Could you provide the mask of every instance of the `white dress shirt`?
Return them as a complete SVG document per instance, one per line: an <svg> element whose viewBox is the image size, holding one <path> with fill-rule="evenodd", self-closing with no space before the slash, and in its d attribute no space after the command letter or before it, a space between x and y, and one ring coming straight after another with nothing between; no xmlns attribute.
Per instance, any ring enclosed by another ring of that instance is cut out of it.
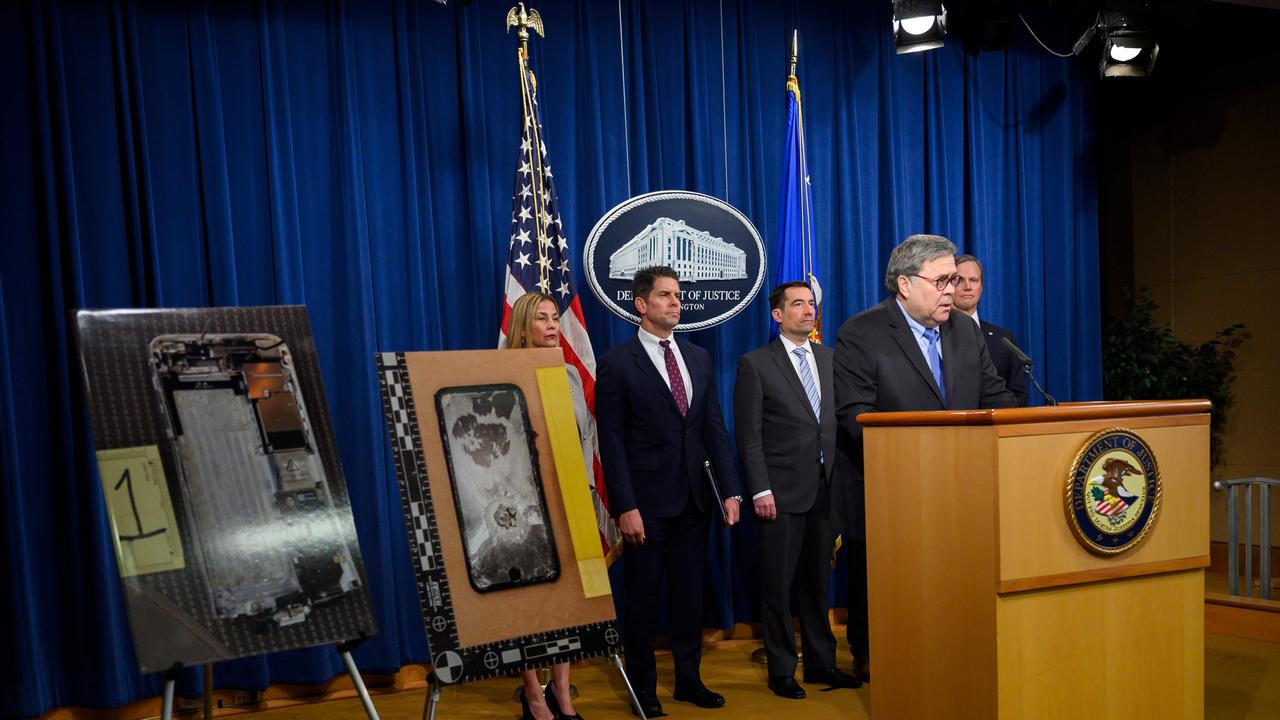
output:
<svg viewBox="0 0 1280 720"><path fill-rule="evenodd" d="M806 351L805 358L815 382L815 387L821 401L821 390L816 362L810 341L807 336L803 344L797 345L783 335L779 336L787 355L803 387L803 378L800 373L799 359L794 353L795 349L802 348Z"/></svg>
<svg viewBox="0 0 1280 720"><path fill-rule="evenodd" d="M926 330L925 326L917 321L908 313L900 301L895 298L911 330L924 359L926 360L926 365L929 356L928 345L928 341L924 335ZM940 327L935 327L939 332L938 349L939 357L943 357Z"/></svg>
<svg viewBox="0 0 1280 720"><path fill-rule="evenodd" d="M660 344L660 338L640 328L638 332L638 338L654 364L660 376L670 389L670 382L663 348ZM671 341L669 346L674 355L685 388L686 398L691 408L694 394L688 369L673 335L666 339Z"/></svg>

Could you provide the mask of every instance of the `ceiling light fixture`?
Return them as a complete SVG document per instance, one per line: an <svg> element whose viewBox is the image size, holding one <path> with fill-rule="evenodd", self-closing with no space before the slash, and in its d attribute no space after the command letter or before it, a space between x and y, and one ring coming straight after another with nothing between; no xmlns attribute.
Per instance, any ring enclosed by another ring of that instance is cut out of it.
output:
<svg viewBox="0 0 1280 720"><path fill-rule="evenodd" d="M939 0L892 0L893 11L892 24L897 54L917 52L942 47L946 33L947 16L945 6Z"/></svg>

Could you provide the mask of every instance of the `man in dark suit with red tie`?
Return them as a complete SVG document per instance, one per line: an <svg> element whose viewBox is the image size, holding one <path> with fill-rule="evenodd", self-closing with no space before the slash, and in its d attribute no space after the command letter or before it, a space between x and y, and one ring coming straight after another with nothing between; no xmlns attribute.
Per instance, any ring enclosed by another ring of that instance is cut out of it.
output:
<svg viewBox="0 0 1280 720"><path fill-rule="evenodd" d="M623 623L627 673L647 717L664 714L656 695L655 637L658 595L665 577L668 589L668 622L675 672L674 698L706 708L723 707L724 697L706 688L700 677L703 584L708 523L721 510L703 470L704 461L711 460L723 499L723 511L730 525L737 523L741 491L717 393L711 359L706 351L673 335L680 318L679 276L672 268L663 266L641 269L633 279L633 298L641 323L636 336L605 354L597 364L596 407L601 460L609 493L609 503L626 543L623 560L626 592Z"/></svg>
<svg viewBox="0 0 1280 720"><path fill-rule="evenodd" d="M852 689L862 683L836 668L836 640L828 621L830 564L829 559L835 536L831 515L831 479L836 456L836 423L832 349L810 341L816 318L814 294L804 282L789 282L776 287L769 295L772 317L779 326L779 338L743 356L738 363L734 397L735 431L747 487L756 516L757 566L761 596L761 613L770 689L783 698L802 699L807 693L793 678L797 665L791 601L793 583L804 656L804 681Z"/></svg>
<svg viewBox="0 0 1280 720"><path fill-rule="evenodd" d="M837 335L834 370L838 429L837 470L843 490L842 510L849 574L848 639L860 680L869 681L870 671L867 604L865 508L861 426L855 421L858 413L1013 407L1017 403L994 368L982 332L968 316L953 312L954 289L958 283L954 245L942 236L913 234L891 252L884 282L892 297L845 321Z"/></svg>

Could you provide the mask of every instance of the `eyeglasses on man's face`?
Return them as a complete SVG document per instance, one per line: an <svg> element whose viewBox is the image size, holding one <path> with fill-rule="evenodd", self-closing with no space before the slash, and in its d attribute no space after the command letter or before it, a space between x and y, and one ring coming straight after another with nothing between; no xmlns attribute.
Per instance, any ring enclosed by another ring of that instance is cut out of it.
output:
<svg viewBox="0 0 1280 720"><path fill-rule="evenodd" d="M937 290L942 291L949 285L954 287L959 285L961 278L959 274L942 275L932 278L921 275L914 274L914 276L925 280L934 285Z"/></svg>

